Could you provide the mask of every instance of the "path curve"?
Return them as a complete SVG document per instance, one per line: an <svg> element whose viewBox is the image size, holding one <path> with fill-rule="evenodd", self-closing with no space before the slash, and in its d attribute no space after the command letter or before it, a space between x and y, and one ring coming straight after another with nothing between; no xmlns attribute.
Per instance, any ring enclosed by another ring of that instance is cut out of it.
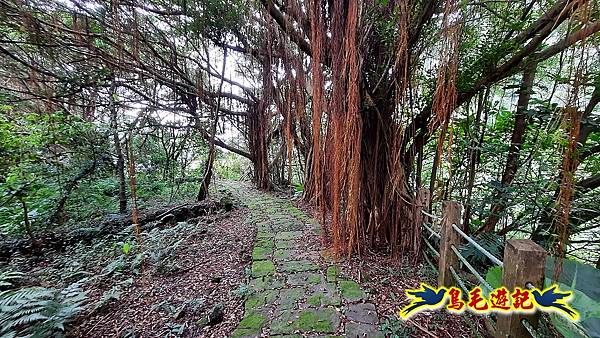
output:
<svg viewBox="0 0 600 338"><path fill-rule="evenodd" d="M249 185L231 182L224 185L251 211L251 226L255 226L257 235L254 242L250 283L251 293L245 301L245 314L231 337L385 337L379 329L379 320L375 305L369 302L369 296L356 282L342 277L335 265L326 262L322 255L323 250L320 239L321 228L319 224L293 205L289 200L259 191Z"/></svg>

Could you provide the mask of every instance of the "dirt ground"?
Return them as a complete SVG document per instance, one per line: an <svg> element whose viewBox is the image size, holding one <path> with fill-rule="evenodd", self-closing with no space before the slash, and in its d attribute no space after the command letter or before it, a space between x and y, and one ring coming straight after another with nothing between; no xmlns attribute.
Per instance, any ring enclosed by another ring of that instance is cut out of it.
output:
<svg viewBox="0 0 600 338"><path fill-rule="evenodd" d="M175 254L177 267L173 272L159 274L151 267L147 267L129 288L124 290L119 301L114 302L83 320L70 332L70 336L87 337L157 337L172 336L195 337L223 337L233 330L243 313L243 298L235 292L245 281L244 267L248 266L254 232L244 224L244 211L239 209L215 220L207 226L205 234L193 234L183 240ZM205 325L208 314L222 306L223 318L221 322L213 325Z"/></svg>
<svg viewBox="0 0 600 338"><path fill-rule="evenodd" d="M67 247L64 252L47 252L40 257L13 256L4 268L25 272L28 278L23 284L62 288L83 278L83 288L88 294L88 306L76 321L67 326L67 337L225 337L235 328L243 314L243 303L248 274L247 269L251 261L252 244L255 234L253 226L246 224L248 217L247 209L238 205L230 212L221 210L214 214L173 224L162 225L140 235L141 245L129 229L124 229L123 233L99 238L90 243Z"/></svg>

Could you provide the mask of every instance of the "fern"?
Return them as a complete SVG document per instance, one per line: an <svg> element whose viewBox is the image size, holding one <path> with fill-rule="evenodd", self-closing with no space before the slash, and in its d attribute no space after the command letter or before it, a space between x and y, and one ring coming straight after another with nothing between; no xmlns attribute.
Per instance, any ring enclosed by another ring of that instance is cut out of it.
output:
<svg viewBox="0 0 600 338"><path fill-rule="evenodd" d="M496 234L492 233L482 233L474 238L475 241L494 256L501 259L503 250L503 244L504 242L502 238ZM468 261L477 263L483 265L488 265L490 262L488 258L470 243L466 243L460 247L460 252Z"/></svg>
<svg viewBox="0 0 600 338"><path fill-rule="evenodd" d="M39 287L31 287L8 291L0 293L0 334L4 337L28 336L33 337L46 337L51 336L57 331L64 331L66 324L73 319L84 309L87 294L82 289L82 282L77 282L63 289L54 289Z"/></svg>
<svg viewBox="0 0 600 338"><path fill-rule="evenodd" d="M13 281L23 278L25 276L23 273L15 271L8 271L6 272L0 273L0 289L3 288L10 288L14 287Z"/></svg>
<svg viewBox="0 0 600 338"><path fill-rule="evenodd" d="M111 289L103 293L103 294L99 300L95 305L94 311L96 311L102 308L107 305L107 304L113 300L120 300L121 295L122 291L121 287L117 286L113 286Z"/></svg>

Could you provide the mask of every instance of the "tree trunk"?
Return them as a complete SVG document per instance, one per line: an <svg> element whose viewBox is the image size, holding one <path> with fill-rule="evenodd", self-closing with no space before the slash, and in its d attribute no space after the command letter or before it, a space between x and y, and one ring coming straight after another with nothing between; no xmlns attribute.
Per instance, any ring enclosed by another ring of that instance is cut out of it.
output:
<svg viewBox="0 0 600 338"><path fill-rule="evenodd" d="M221 94L224 81L225 74L225 69L227 57L227 48L224 48L223 61L222 65L221 78L218 93L217 102L213 114L213 123L211 129L211 137L209 145L209 153L205 165L205 169L203 178L199 192L197 198L198 201L203 201L207 197L210 184L212 177L214 160L215 158L215 141L217 129L220 105L221 103Z"/></svg>
<svg viewBox="0 0 600 338"><path fill-rule="evenodd" d="M30 239L33 247L37 247L39 245L38 244L33 233L31 225L28 214L28 208L27 204L22 196L19 196L18 199L20 202L22 206L23 214L23 219L24 229L26 233Z"/></svg>
<svg viewBox="0 0 600 338"><path fill-rule="evenodd" d="M253 179L258 189L271 189L271 184L269 176L268 143L267 137L270 124L270 118L269 107L272 97L272 83L271 74L272 70L271 41L268 37L272 34L270 24L267 33L267 42L265 46L265 52L262 60L262 81L263 93L260 102L252 107L248 117L249 133L249 145L252 156L253 166Z"/></svg>
<svg viewBox="0 0 600 338"><path fill-rule="evenodd" d="M553 198L553 202L545 206L541 213L540 220L530 238L538 243L548 244L550 240L550 236L556 232L556 229L552 223L554 212L554 206L558 203L559 189L557 188L554 193ZM590 121L590 116L594 109L600 102L600 86L597 86L593 92L589 102L587 104L581 120L580 131L577 142L578 148L583 147L587 142L589 135L593 132L598 130L598 119ZM597 188L600 184L599 176L595 176L590 179L577 183L577 189L574 199L583 191ZM590 220L596 217L594 213L590 214L584 210L581 214L586 220ZM579 155L581 161L594 152L590 153L583 153ZM558 175L559 179L559 188L563 183L562 173Z"/></svg>
<svg viewBox="0 0 600 338"><path fill-rule="evenodd" d="M116 172L119 182L119 213L124 214L127 210L126 180L125 175L125 162L122 148L119 136L118 127L118 113L114 96L116 93L114 81L112 82L110 93L111 97L110 98L111 128L113 133L113 141L117 158L116 165Z"/></svg>
<svg viewBox="0 0 600 338"><path fill-rule="evenodd" d="M131 220L133 225L135 225L135 229L136 237L139 244L140 240L139 235L141 231L139 220L139 212L137 202L137 188L136 167L134 154L133 149L133 137L131 131L130 133L127 142L128 168L130 189L132 202L131 205Z"/></svg>
<svg viewBox="0 0 600 338"><path fill-rule="evenodd" d="M463 222L463 229L466 233L470 233L470 221L472 209L472 205L471 201L472 197L473 187L475 180L476 169L478 164L481 151L480 148L483 142L487 120L487 111L485 106L489 93L489 88L485 92L483 91L479 95L478 103L474 125L475 133L471 138L469 153L469 165L467 177L467 192ZM483 122L481 122L481 115L484 110L486 110Z"/></svg>
<svg viewBox="0 0 600 338"><path fill-rule="evenodd" d="M60 199L58 200L56 209L49 219L49 224L55 224L60 225L64 224L65 218L65 214L64 210L67 201L73 191L77 186L81 180L90 175L96 170L98 160L94 159L90 165L83 170L76 176L66 183L63 193Z"/></svg>
<svg viewBox="0 0 600 338"><path fill-rule="evenodd" d="M522 147L530 119L527 112L533 86L537 64L530 64L524 71L519 91L519 95L515 117L515 122L512 133L511 142L507 159L500 184L500 187L496 188L492 200L494 201L490 207L489 215L485 223L477 232L493 232L500 218L500 215L506 210L508 202L509 194L507 191L510 187L520 166L519 160Z"/></svg>

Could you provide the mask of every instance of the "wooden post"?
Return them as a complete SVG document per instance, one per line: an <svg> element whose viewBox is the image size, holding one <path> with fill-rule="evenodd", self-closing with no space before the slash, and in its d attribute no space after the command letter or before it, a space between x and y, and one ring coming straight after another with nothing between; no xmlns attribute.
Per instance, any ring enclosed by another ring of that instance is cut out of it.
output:
<svg viewBox="0 0 600 338"><path fill-rule="evenodd" d="M415 223L417 231L414 237L414 241L412 248L416 250L415 259L415 263L419 260L422 252L421 248L423 237L422 235L423 223L428 222L428 218L421 212L429 210L428 206L429 202L429 189L423 187L418 190L415 203L416 207L415 210ZM426 235L429 235L426 230L425 231Z"/></svg>
<svg viewBox="0 0 600 338"><path fill-rule="evenodd" d="M416 214L415 221L418 226L422 226L423 222L430 222L429 217L425 216L422 212L423 211L429 212L429 208L430 192L428 188L422 187L417 191L416 204Z"/></svg>
<svg viewBox="0 0 600 338"><path fill-rule="evenodd" d="M452 224L455 224L462 229L461 218L461 210L462 206L457 202L451 201L444 201L443 204L442 216L443 216L441 233L440 248L438 284L438 288L442 286L447 287L451 286L455 284L454 279L450 271L450 265L456 270L458 270L458 258L451 248L453 244L456 248L461 242L462 237L453 229Z"/></svg>
<svg viewBox="0 0 600 338"><path fill-rule="evenodd" d="M515 286L525 290L528 282L539 288L543 288L545 263L547 253L541 246L530 240L507 240L504 253L503 268L502 285L513 293ZM526 318L533 327L538 327L539 312L535 313L526 315L522 314L512 314L506 315L498 314L497 324L496 337L509 337L513 338L530 337L530 335L521 322L521 318Z"/></svg>

